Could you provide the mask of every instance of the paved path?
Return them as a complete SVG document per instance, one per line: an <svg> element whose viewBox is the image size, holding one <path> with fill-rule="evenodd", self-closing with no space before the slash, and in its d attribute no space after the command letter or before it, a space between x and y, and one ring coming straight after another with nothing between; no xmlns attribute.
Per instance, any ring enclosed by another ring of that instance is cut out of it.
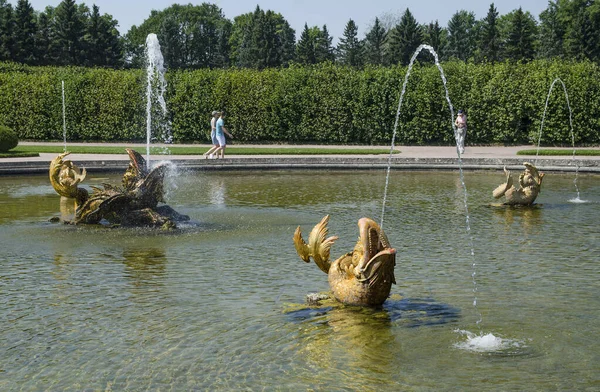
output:
<svg viewBox="0 0 600 392"><path fill-rule="evenodd" d="M273 169L362 169L387 167L390 155L386 153L382 154L314 155L236 155L226 154L225 159L206 159L200 155L169 155L168 160L177 161L180 166L201 170ZM578 166L580 172L600 173L600 156L578 157L573 161L571 154L563 156L542 157L517 155L518 151L528 149L535 150L535 146L500 146L472 147L468 146L461 157L463 166L466 170L500 170L504 166L519 170L523 161L534 161L541 170L552 171L575 171ZM458 161L456 148L449 146L395 146L400 154L394 154L391 161L393 169L418 170L434 169L439 170L456 170ZM42 153L39 157L21 158L0 158L0 174L36 173L47 172L48 163L56 157L56 153ZM79 163L90 171L113 170L123 170L128 164L128 155L124 154L72 154L68 157L75 163ZM144 155L146 150L146 144L108 143L70 143L66 145L94 145L128 147L135 149ZM345 149L374 148L370 146L329 146L295 145L289 147L311 147ZM281 145L231 145L237 147L281 148ZM62 146L62 143L47 143L21 142L22 145L52 145ZM150 160L164 160L166 155L153 155ZM177 145L209 148L210 145ZM573 148L563 148L569 152Z"/></svg>

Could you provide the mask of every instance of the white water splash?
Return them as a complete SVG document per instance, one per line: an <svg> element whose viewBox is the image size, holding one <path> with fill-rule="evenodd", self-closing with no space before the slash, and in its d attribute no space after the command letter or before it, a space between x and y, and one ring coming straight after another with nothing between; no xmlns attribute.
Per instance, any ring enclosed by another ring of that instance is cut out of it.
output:
<svg viewBox="0 0 600 392"><path fill-rule="evenodd" d="M589 201L581 199L580 199L578 195L576 198L571 199L567 200L571 203L577 204L581 204L588 203Z"/></svg>
<svg viewBox="0 0 600 392"><path fill-rule="evenodd" d="M527 346L521 341L498 337L491 333L478 335L468 331L458 329L454 331L462 335L466 335L467 340L454 344L454 347L464 350L481 353L495 353L519 350Z"/></svg>
<svg viewBox="0 0 600 392"><path fill-rule="evenodd" d="M162 116L166 118L167 111L166 102L164 96L167 85L165 78L165 72L164 61L157 35L152 33L146 37L146 47L145 51L147 66L147 87L146 91L147 107L147 122L146 126L147 140L147 155L146 159L148 168L150 167L150 145L152 141L152 111L153 101L156 100L162 112ZM172 143L172 137L167 125L161 135L163 143Z"/></svg>

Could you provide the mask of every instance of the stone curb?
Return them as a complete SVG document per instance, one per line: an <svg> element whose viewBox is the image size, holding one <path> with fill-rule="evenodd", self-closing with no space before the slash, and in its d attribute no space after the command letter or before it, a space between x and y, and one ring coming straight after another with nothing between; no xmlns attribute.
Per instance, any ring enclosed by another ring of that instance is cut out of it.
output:
<svg viewBox="0 0 600 392"><path fill-rule="evenodd" d="M190 159L175 159L171 161L179 168L202 171L251 170L373 170L387 169L389 157L366 157L322 156L320 157L260 157L226 158L222 160ZM390 167L394 170L459 170L458 158L412 158L392 157ZM538 170L550 172L574 172L578 169L579 173L600 173L600 160L591 160L579 159L575 161L562 159L543 159L537 161ZM535 161L529 157L520 159L514 158L462 158L462 166L463 170L502 170L504 166L512 170L521 170L523 161ZM0 161L0 175L41 174L48 173L49 162L41 161ZM129 163L128 159L117 160L72 160L81 167L85 167L88 172L100 172L125 171Z"/></svg>

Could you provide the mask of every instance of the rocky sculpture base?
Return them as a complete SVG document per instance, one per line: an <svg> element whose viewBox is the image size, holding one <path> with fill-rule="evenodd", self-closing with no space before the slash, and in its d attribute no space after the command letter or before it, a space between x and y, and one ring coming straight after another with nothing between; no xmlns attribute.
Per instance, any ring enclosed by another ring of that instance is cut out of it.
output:
<svg viewBox="0 0 600 392"><path fill-rule="evenodd" d="M70 153L66 152L56 157L50 164L50 181L56 191L61 197L61 222L73 224L103 224L130 227L158 227L166 229L176 228L179 222L189 221L189 216L180 214L167 205L158 206L159 202L164 202L164 192L163 185L168 165L159 165L148 172L145 159L134 150L126 149L130 159L130 164L123 177L121 187L102 183L102 188L93 186L91 195L86 189L77 186L86 176L85 169L81 170L70 161L63 159Z"/></svg>

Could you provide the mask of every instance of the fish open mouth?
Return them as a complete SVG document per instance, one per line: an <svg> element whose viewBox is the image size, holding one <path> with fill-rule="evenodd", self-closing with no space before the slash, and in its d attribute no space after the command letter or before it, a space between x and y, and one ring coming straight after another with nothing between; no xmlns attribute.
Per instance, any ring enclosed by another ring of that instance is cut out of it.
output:
<svg viewBox="0 0 600 392"><path fill-rule="evenodd" d="M376 222L368 218L361 218L358 223L360 239L364 250L363 258L361 263L364 267L371 260L380 254L395 254L395 250L392 249L386 235ZM389 253L390 248L393 252Z"/></svg>
<svg viewBox="0 0 600 392"><path fill-rule="evenodd" d="M142 174L145 169L146 163L145 159L136 151L128 148L126 150L130 159L130 163L137 172L137 173Z"/></svg>

